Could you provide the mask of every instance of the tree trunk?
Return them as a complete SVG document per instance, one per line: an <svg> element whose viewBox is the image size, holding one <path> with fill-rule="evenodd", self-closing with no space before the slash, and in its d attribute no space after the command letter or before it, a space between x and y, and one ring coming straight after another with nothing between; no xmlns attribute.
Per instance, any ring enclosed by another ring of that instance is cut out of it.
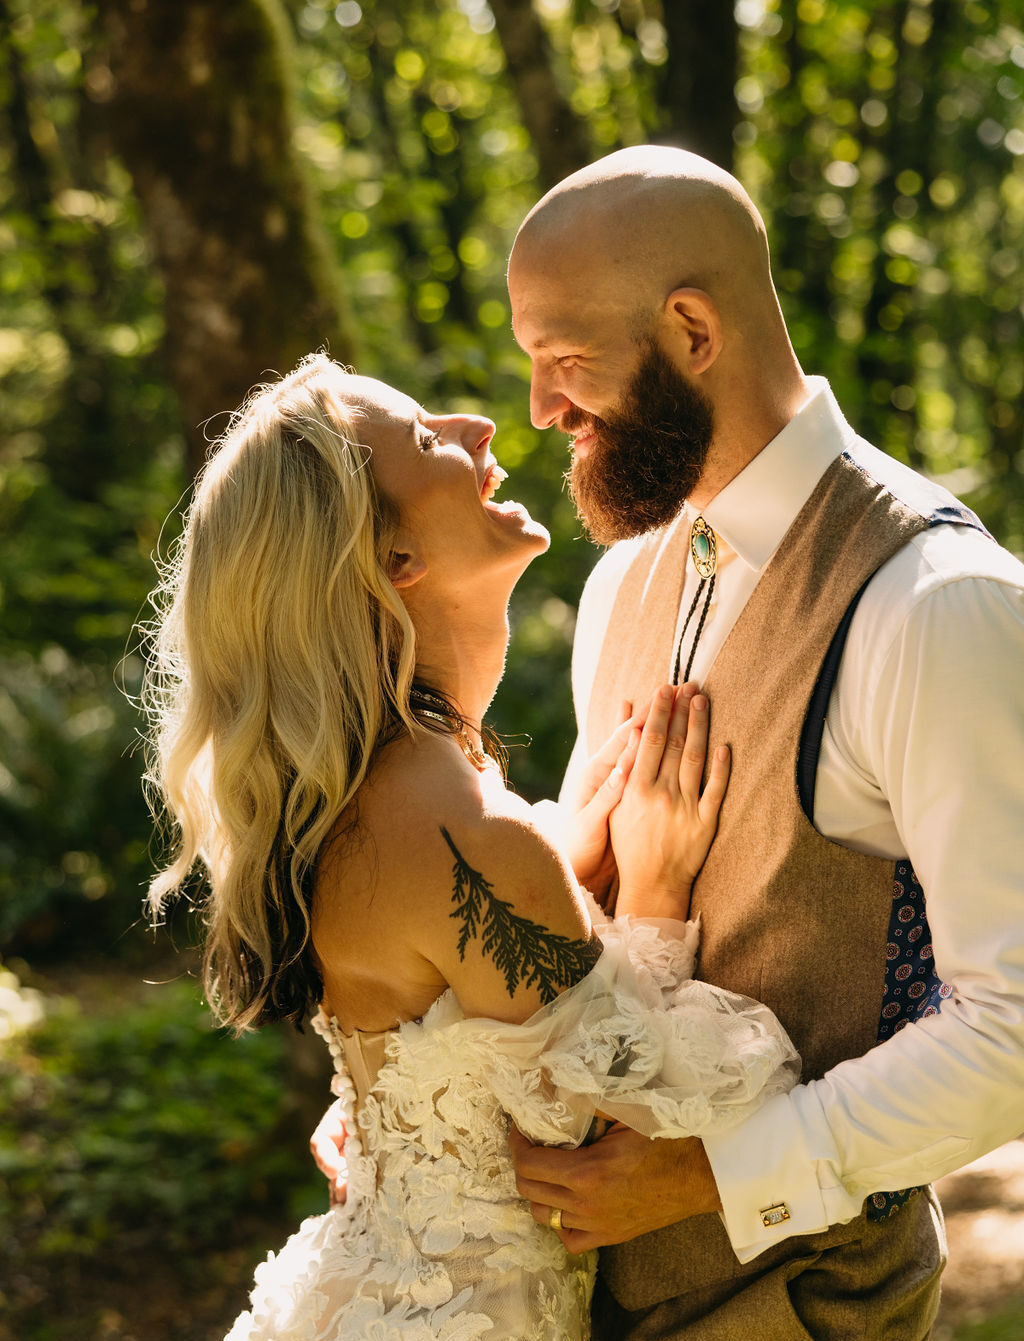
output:
<svg viewBox="0 0 1024 1341"><path fill-rule="evenodd" d="M202 464L208 442L227 422L214 417L236 408L251 385L270 371L286 372L302 354L324 345L342 362L353 357L335 266L317 218L312 192L292 149L291 50L278 0L99 0L98 12L109 43L109 76L104 69L86 85L102 90L110 141L132 174L166 293L166 359L183 409L191 467Z"/></svg>
<svg viewBox="0 0 1024 1341"><path fill-rule="evenodd" d="M504 52L509 77L526 127L538 159L540 185L545 192L568 175L590 162L593 156L585 124L577 115L560 89L553 70L550 43L530 0L490 0L490 7Z"/></svg>
<svg viewBox="0 0 1024 1341"><path fill-rule="evenodd" d="M699 3L695 0L666 0L662 7L662 19L667 35L668 58L663 68L658 100L666 119L658 138L704 156L731 172L734 154L733 134L738 118L735 90L738 61L738 34L732 3Z"/></svg>
<svg viewBox="0 0 1024 1341"><path fill-rule="evenodd" d="M918 81L923 90L937 83L925 67L924 52L908 48L904 33L911 0L901 2L874 12L873 27L891 39L896 46L898 79L889 99L889 115L883 128L876 129L870 138L887 165L876 186L878 203L875 212L876 252L872 267L871 289L864 311L865 336L858 345L858 370L861 381L875 393L866 403L864 434L874 441L893 441L897 431L910 465L919 470L926 464L915 442L915 413L897 407L887 398L895 386L914 384L915 372L911 331L902 326L883 329L879 318L890 307L913 318L912 286L894 281L888 276L884 234L895 216L894 207L900 193L896 181L902 169L912 167L926 172L929 144L935 124L934 93L928 118L901 116L904 84Z"/></svg>

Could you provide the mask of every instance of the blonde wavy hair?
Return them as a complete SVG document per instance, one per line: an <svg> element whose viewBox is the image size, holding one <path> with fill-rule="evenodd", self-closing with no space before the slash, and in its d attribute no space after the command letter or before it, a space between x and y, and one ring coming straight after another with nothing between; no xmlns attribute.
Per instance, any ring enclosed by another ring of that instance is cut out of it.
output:
<svg viewBox="0 0 1024 1341"><path fill-rule="evenodd" d="M181 539L162 568L153 601L157 616L144 631L149 651L142 699L149 721L146 787L155 816L170 818L174 842L168 863L151 882L147 907L159 921L167 899L199 869L208 877L204 982L218 1020L239 1032L280 1018L299 1023L323 989L311 950L310 927L316 860L323 843L351 803L382 741L418 720L410 706L415 657L414 628L387 574L398 516L375 486L367 449L357 441L358 412L344 400L346 369L316 353L280 381L257 387L232 420L198 479Z"/></svg>

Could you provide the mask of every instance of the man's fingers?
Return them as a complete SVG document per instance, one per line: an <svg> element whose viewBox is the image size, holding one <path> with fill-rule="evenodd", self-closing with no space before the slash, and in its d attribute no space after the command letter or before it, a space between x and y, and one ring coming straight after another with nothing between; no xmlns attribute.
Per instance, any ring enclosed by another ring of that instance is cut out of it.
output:
<svg viewBox="0 0 1024 1341"><path fill-rule="evenodd" d="M534 1145L513 1126L509 1132L509 1144L515 1166L517 1191L520 1196L531 1203L531 1210L539 1223L547 1223L552 1208L559 1207L572 1225L580 1204L579 1192L562 1181L567 1174L571 1179L578 1158L586 1156L584 1151L570 1151Z"/></svg>
<svg viewBox="0 0 1024 1341"><path fill-rule="evenodd" d="M335 1145L314 1146L310 1144L318 1167L328 1180L329 1204L333 1206L343 1204L347 1195L347 1164Z"/></svg>
<svg viewBox="0 0 1024 1341"><path fill-rule="evenodd" d="M698 806L699 819L704 823L716 822L719 810L726 791L731 769L731 752L728 746L718 746L714 752L711 763L709 776Z"/></svg>
<svg viewBox="0 0 1024 1341"><path fill-rule="evenodd" d="M340 1103L336 1100L324 1114L310 1138L310 1149L317 1166L329 1179L333 1179L345 1170L344 1149L347 1133L342 1119Z"/></svg>
<svg viewBox="0 0 1024 1341"><path fill-rule="evenodd" d="M570 1228L567 1222L571 1217L569 1212L562 1208L539 1202L530 1201L530 1207L531 1215L538 1224L547 1226L559 1233L564 1232ZM552 1213L554 1209L562 1210L562 1215L560 1221L552 1225Z"/></svg>
<svg viewBox="0 0 1024 1341"><path fill-rule="evenodd" d="M564 1211L558 1228L552 1225L551 1220L552 1207L530 1202L531 1214L537 1223L548 1227L555 1233L570 1253L578 1254L607 1245L613 1242L624 1242L629 1238L628 1232L620 1234L596 1232L592 1229L572 1226L572 1212Z"/></svg>
<svg viewBox="0 0 1024 1341"><path fill-rule="evenodd" d="M339 1179L329 1183L329 1206L333 1207L346 1204L347 1199L347 1185L345 1181Z"/></svg>
<svg viewBox="0 0 1024 1341"><path fill-rule="evenodd" d="M310 1150L318 1167L328 1180L330 1204L333 1207L344 1203L347 1195L347 1165L344 1155L347 1133L342 1117L341 1101L335 1101L327 1110L310 1138Z"/></svg>
<svg viewBox="0 0 1024 1341"><path fill-rule="evenodd" d="M577 1255L609 1244L608 1237L583 1230L570 1230L559 1235L567 1251Z"/></svg>
<svg viewBox="0 0 1024 1341"><path fill-rule="evenodd" d="M558 1207L571 1219L571 1213L577 1206L577 1196L571 1189L557 1182L536 1179L517 1173L516 1186L519 1196L531 1203L531 1208L535 1208L535 1217L540 1222L544 1222L553 1207Z"/></svg>
<svg viewBox="0 0 1024 1341"><path fill-rule="evenodd" d="M527 1199L542 1202L546 1192L558 1190L566 1194L567 1190L562 1184L560 1173L568 1152L563 1150L534 1144L512 1124L508 1133L508 1142L516 1172L517 1183L521 1185L520 1195ZM533 1195L534 1191L542 1195Z"/></svg>

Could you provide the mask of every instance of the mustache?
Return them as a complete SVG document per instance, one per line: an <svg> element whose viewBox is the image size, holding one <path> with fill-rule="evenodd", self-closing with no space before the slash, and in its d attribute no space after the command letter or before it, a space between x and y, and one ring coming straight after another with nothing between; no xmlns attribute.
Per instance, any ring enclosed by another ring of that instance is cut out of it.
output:
<svg viewBox="0 0 1024 1341"><path fill-rule="evenodd" d="M663 417L659 419L649 418L638 428L635 417L627 413L612 415L607 419L587 412L574 405L563 415L559 423L559 430L570 436L578 437L584 429L587 434L599 435L611 431L618 435L635 435L648 441L662 439L670 444L682 441L700 442L700 435L688 430L685 423L685 413L681 415L678 399L672 398L662 406ZM682 426L678 419L683 418Z"/></svg>
<svg viewBox="0 0 1024 1341"><path fill-rule="evenodd" d="M561 431L573 436L579 436L580 430L585 429L591 432L597 432L608 427L606 421L581 409L581 408L573 404L570 409L562 416L559 426Z"/></svg>

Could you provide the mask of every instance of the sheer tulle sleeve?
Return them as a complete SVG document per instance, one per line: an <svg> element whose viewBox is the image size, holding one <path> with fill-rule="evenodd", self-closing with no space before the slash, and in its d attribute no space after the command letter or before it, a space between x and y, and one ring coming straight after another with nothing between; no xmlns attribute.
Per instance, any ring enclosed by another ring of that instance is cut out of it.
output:
<svg viewBox="0 0 1024 1341"><path fill-rule="evenodd" d="M522 1132L538 1143L573 1146L583 1142L596 1110L650 1137L698 1136L734 1127L769 1097L790 1089L799 1078L800 1060L780 1023L765 1006L691 978L699 933L694 923L600 919L604 952L592 973L519 1026L461 1016L432 1035L438 1047L461 1049L462 1060L478 1062L501 1104ZM445 1008L457 1016L458 1008L450 997Z"/></svg>

